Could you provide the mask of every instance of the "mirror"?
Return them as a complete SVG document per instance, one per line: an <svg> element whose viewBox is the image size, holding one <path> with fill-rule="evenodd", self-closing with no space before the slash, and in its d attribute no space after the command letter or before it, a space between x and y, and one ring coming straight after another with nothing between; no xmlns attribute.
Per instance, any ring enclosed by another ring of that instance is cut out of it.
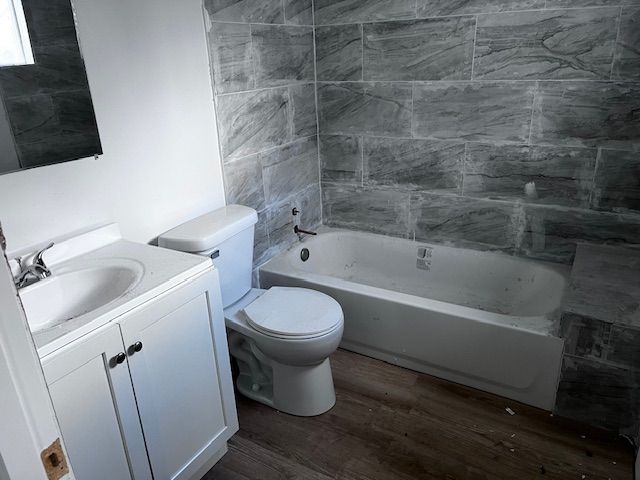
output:
<svg viewBox="0 0 640 480"><path fill-rule="evenodd" d="M73 10L70 0L0 0L0 109L0 174L102 154L102 150L84 63L77 40Z"/></svg>

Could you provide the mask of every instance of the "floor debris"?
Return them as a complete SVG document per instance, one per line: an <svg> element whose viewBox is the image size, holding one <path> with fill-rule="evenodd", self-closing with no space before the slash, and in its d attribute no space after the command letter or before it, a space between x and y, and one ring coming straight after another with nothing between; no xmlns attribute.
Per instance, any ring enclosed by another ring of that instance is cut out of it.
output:
<svg viewBox="0 0 640 480"><path fill-rule="evenodd" d="M514 412L511 408L507 407L505 410L511 415L515 415L515 410Z"/></svg>

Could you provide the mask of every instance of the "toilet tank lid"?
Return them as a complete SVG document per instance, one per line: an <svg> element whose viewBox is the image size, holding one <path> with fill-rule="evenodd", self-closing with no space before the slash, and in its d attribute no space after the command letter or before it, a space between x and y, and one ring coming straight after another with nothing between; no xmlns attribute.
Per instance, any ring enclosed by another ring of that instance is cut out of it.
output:
<svg viewBox="0 0 640 480"><path fill-rule="evenodd" d="M159 236L157 244L161 247L193 253L205 252L219 245L223 242L242 231L253 226L258 220L257 213L254 209L240 205L229 205L195 218L172 229Z"/></svg>

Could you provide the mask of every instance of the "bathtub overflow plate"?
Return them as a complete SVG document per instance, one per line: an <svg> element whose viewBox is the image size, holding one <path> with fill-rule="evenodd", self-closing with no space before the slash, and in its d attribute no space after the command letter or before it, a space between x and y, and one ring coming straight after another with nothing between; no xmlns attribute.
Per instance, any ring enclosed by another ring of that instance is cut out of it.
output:
<svg viewBox="0 0 640 480"><path fill-rule="evenodd" d="M309 259L310 253L308 249L309 248L303 248L300 253L300 257L303 262L305 262Z"/></svg>

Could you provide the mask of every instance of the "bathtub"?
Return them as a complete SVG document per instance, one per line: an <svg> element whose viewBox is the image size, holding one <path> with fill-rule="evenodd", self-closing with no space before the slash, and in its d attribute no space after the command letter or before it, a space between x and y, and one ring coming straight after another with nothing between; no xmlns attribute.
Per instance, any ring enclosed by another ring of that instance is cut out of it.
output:
<svg viewBox="0 0 640 480"><path fill-rule="evenodd" d="M531 261L505 255L424 243L361 232L323 228L317 237L308 237L287 251L264 264L259 271L260 285L265 288L277 285L306 287L321 291L335 298L345 311L345 328L341 347L394 364L483 390L548 410L553 409L563 350L563 341L556 336L557 321L568 276L568 267Z"/></svg>

